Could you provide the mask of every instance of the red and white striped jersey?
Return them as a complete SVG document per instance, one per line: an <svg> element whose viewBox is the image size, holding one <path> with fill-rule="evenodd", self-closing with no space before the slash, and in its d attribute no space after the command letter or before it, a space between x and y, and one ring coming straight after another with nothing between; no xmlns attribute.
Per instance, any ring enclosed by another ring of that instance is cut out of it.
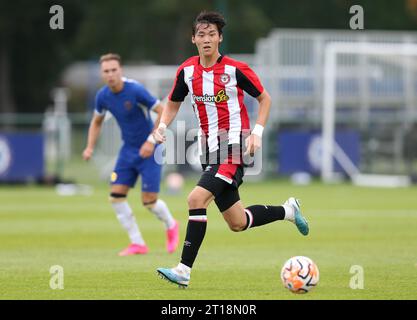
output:
<svg viewBox="0 0 417 320"><path fill-rule="evenodd" d="M236 144L241 144L242 132L250 132L250 124L247 109L244 103L244 91L254 97L258 97L264 90L259 78L249 66L245 63L234 60L226 56L221 56L213 67L205 68L199 63L199 56L193 56L184 62L178 69L174 85L168 97L171 101L180 102L190 93L192 105L200 126L199 140L208 153L216 152L220 147L221 141L227 145Z"/></svg>

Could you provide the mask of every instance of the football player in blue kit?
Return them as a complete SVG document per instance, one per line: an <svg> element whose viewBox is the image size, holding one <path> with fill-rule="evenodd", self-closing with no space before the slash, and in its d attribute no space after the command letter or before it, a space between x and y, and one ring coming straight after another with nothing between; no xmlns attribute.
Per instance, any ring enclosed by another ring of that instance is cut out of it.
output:
<svg viewBox="0 0 417 320"><path fill-rule="evenodd" d="M153 213L166 225L166 248L169 253L174 252L178 245L179 237L179 228L178 223L173 217L165 202L158 198L161 176L161 165L154 160L154 152L158 147L151 133L155 126L151 117L150 111L157 113L156 125L158 125L163 108L161 102L150 94L145 87L136 81L124 78L122 74L121 59L119 55L111 53L102 56L100 60L101 76L106 85L97 92L95 102L95 111L89 128L87 145L83 153L83 159L88 160L92 157L101 129L106 111L110 112L116 120L121 130L123 143L111 179L110 201L120 223L127 232L131 241L130 245L118 254L122 256L148 253L148 248L143 238L131 208L126 200L129 190L135 186L137 178L141 175L142 191L142 204Z"/></svg>

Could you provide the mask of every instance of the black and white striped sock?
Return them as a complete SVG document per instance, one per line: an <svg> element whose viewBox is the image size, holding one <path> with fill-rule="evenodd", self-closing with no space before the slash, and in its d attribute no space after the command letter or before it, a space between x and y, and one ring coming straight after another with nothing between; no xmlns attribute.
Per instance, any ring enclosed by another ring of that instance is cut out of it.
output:
<svg viewBox="0 0 417 320"><path fill-rule="evenodd" d="M244 230L251 228L267 224L277 220L283 220L285 217L285 210L283 206L274 206L256 205L246 207L245 211L247 218L247 224Z"/></svg>
<svg viewBox="0 0 417 320"><path fill-rule="evenodd" d="M199 249L204 238L206 232L207 222L207 218L206 209L193 209L189 211L189 219L181 258L181 263L191 268L197 256Z"/></svg>

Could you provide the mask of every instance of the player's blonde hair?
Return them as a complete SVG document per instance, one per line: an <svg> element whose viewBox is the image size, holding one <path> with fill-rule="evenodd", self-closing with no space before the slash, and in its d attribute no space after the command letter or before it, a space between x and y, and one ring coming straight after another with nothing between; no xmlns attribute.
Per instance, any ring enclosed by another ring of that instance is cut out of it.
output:
<svg viewBox="0 0 417 320"><path fill-rule="evenodd" d="M118 61L120 65L122 64L121 57L119 54L112 53L108 53L103 55L102 55L99 60L100 64L105 61L109 61L114 60Z"/></svg>

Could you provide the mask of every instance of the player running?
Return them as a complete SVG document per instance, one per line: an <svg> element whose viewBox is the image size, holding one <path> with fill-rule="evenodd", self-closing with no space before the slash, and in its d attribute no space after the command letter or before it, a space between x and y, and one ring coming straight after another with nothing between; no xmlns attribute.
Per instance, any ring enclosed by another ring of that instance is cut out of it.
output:
<svg viewBox="0 0 417 320"><path fill-rule="evenodd" d="M175 82L168 98L168 102L163 111L159 125L153 134L157 142L165 142L165 132L168 125L173 121L186 95L190 93L193 108L200 125L199 142L201 147L200 158L204 172L196 186L188 196L189 218L180 264L173 268L158 268L157 272L164 278L183 287L188 287L191 270L206 232L207 217L206 212L208 205L214 200L230 229L236 232L267 224L277 220L288 220L294 223L301 234L306 235L310 232L307 222L302 215L298 201L293 196L280 206L268 205L253 205L245 208L240 199L238 189L242 182L245 164L249 163L246 158L253 155L261 146L262 133L268 117L271 101L269 94L263 87L257 75L244 63L236 61L219 53L219 46L222 41L222 30L226 23L223 17L218 12L203 12L198 15L193 25L192 43L198 48L198 55L188 59L178 69ZM256 98L259 103L258 117L254 128L251 133L247 110L243 102L244 91Z"/></svg>
<svg viewBox="0 0 417 320"><path fill-rule="evenodd" d="M142 204L153 213L166 225L166 248L169 253L174 252L178 246L179 236L179 228L178 223L173 217L164 201L158 198L161 176L161 166L153 158L156 143L151 133L154 128L154 124L149 111L157 112L158 116L155 126L158 124L163 108L160 102L148 92L144 86L133 80L122 78L121 57L116 54L106 54L101 57L100 61L102 78L106 85L97 92L95 103L95 111L89 128L87 146L83 152L83 160L88 160L92 157L96 142L100 134L106 110L110 112L116 120L121 130L123 142L111 179L110 201L120 223L128 233L131 243L128 247L119 253L120 257L137 254L147 254L148 248L140 231L134 215L126 199L130 188L133 188L139 175L141 176L142 188Z"/></svg>

